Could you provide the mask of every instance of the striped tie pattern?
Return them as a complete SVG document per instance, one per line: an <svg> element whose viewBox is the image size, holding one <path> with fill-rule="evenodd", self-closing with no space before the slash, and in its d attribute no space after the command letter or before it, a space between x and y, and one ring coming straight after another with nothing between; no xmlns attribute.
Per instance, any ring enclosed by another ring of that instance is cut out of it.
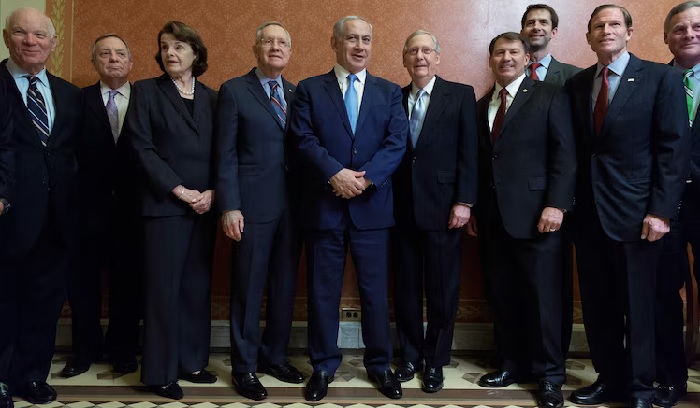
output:
<svg viewBox="0 0 700 408"><path fill-rule="evenodd" d="M279 92L279 86L278 82L273 80L268 83L270 90L270 99L272 106L276 113L282 125L285 126L286 122L286 112L284 107L281 103L283 100Z"/></svg>
<svg viewBox="0 0 700 408"><path fill-rule="evenodd" d="M34 76L26 76L29 82L29 88L27 92L27 107L30 113L38 135L43 146L47 145L50 133L48 117L45 101L42 95L37 88L37 84L38 78Z"/></svg>
<svg viewBox="0 0 700 408"><path fill-rule="evenodd" d="M119 135L118 126L118 108L115 102L115 97L119 92L116 90L109 90L109 96L106 108L107 113L113 138L116 144Z"/></svg>
<svg viewBox="0 0 700 408"><path fill-rule="evenodd" d="M690 69L685 72L683 80L684 88L686 95L686 101L688 114L689 118L689 122L691 127L693 126L694 96L693 82L692 82L691 78L693 75L693 71L694 70Z"/></svg>

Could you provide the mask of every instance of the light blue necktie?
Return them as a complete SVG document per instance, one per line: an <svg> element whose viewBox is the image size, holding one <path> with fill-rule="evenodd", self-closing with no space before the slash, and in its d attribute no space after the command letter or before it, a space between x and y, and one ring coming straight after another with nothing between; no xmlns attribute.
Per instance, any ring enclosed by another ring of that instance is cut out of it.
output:
<svg viewBox="0 0 700 408"><path fill-rule="evenodd" d="M354 86L354 84L357 79L356 74L351 74L348 76L349 80L349 85L345 93L344 102L346 109L353 133L354 134L356 130L357 121L358 113L358 103L357 92Z"/></svg>
<svg viewBox="0 0 700 408"><path fill-rule="evenodd" d="M106 105L106 109L107 113L113 138L116 144L118 140L119 135L118 128L118 108L115 102L115 97L119 92L116 90L110 90L109 93L108 101Z"/></svg>
<svg viewBox="0 0 700 408"><path fill-rule="evenodd" d="M424 100L423 96L427 93L422 89L418 91L415 104L412 111L410 120L409 122L410 134L413 147L415 147L417 143L422 127L424 119L426 112Z"/></svg>

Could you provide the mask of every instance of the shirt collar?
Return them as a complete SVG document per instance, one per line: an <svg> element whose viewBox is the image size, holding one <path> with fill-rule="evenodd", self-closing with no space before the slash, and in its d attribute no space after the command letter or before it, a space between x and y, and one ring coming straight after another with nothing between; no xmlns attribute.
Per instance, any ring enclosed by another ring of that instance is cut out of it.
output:
<svg viewBox="0 0 700 408"><path fill-rule="evenodd" d="M259 67L255 67L255 73L261 84L264 86L270 81L276 81L281 89L283 89L283 84L281 75L276 78L272 78L265 76L265 74L261 71Z"/></svg>
<svg viewBox="0 0 700 408"><path fill-rule="evenodd" d="M426 92L429 95L431 95L433 90L436 79L436 76L433 76L433 77L429 82L422 90ZM411 93L414 98L418 97L417 96L418 91L422 89L418 88L412 81L412 88Z"/></svg>
<svg viewBox="0 0 700 408"><path fill-rule="evenodd" d="M509 95L514 98L516 95L521 84L525 77L524 73L505 87L506 90ZM495 84L495 90L493 96L492 94L492 99L496 99L500 98L499 93L503 88L497 81Z"/></svg>
<svg viewBox="0 0 700 408"><path fill-rule="evenodd" d="M18 66L11 58L8 58L6 66L11 76L17 81L31 74L29 74ZM36 76L43 85L47 87L50 87L48 80L47 72L45 66Z"/></svg>
<svg viewBox="0 0 700 408"><path fill-rule="evenodd" d="M538 61L537 62L541 64L543 66L548 69L552 59L551 53L548 53L545 57ZM534 61L530 63L530 67L534 62Z"/></svg>
<svg viewBox="0 0 700 408"><path fill-rule="evenodd" d="M351 74L346 69L339 64L335 63L334 70L335 75L339 81L343 81ZM357 79L360 83L364 84L366 79L367 71L368 70L364 69L356 74Z"/></svg>
<svg viewBox="0 0 700 408"><path fill-rule="evenodd" d="M621 77L631 58L629 52L625 51L622 55L613 62L611 64L607 65L608 69L617 75ZM597 65L596 73L595 77L598 77L605 66L598 62Z"/></svg>
<svg viewBox="0 0 700 408"><path fill-rule="evenodd" d="M130 95L131 87L129 82L127 81L120 87L116 89L117 92L128 99L129 99ZM111 88L105 84L101 79L100 82L100 90L101 94L109 93L110 90L111 92Z"/></svg>

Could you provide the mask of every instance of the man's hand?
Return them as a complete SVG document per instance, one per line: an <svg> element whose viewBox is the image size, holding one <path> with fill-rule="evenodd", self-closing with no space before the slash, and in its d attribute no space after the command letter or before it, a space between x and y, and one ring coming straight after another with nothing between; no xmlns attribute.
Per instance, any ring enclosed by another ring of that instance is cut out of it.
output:
<svg viewBox="0 0 700 408"><path fill-rule="evenodd" d="M4 202L0 201L0 214L1 216L4 212L4 208L5 208Z"/></svg>
<svg viewBox="0 0 700 408"><path fill-rule="evenodd" d="M190 206L197 214L203 214L209 211L211 206L212 201L214 196L214 190L206 190L194 199Z"/></svg>
<svg viewBox="0 0 700 408"><path fill-rule="evenodd" d="M471 215L471 208L465 204L456 203L452 206L448 223L448 228L451 229L464 227L469 222Z"/></svg>
<svg viewBox="0 0 700 408"><path fill-rule="evenodd" d="M554 232L560 230L563 219L564 212L558 208L550 207L545 207L542 212L538 223L537 228L540 233Z"/></svg>
<svg viewBox="0 0 700 408"><path fill-rule="evenodd" d="M244 218L240 210L230 210L224 212L222 216L222 225L226 236L236 241L241 241L242 235L244 228Z"/></svg>
<svg viewBox="0 0 700 408"><path fill-rule="evenodd" d="M333 176L329 180L335 194L337 196L347 199L360 195L365 188L365 183L360 179L364 179L364 171L359 172L344 168Z"/></svg>
<svg viewBox="0 0 700 408"><path fill-rule="evenodd" d="M662 238L664 234L670 231L670 223L669 219L648 214L644 219L642 228L641 239L645 239L651 242L656 241Z"/></svg>

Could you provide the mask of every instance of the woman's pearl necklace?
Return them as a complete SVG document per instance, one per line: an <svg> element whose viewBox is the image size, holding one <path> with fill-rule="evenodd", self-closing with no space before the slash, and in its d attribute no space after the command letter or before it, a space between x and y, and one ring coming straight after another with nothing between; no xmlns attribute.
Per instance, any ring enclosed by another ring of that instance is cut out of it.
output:
<svg viewBox="0 0 700 408"><path fill-rule="evenodd" d="M195 87L196 77L192 77L192 82L191 91L186 91L182 89L181 89L176 80L171 78L172 81L176 87L179 92L184 95L189 96L194 95L195 91Z"/></svg>

